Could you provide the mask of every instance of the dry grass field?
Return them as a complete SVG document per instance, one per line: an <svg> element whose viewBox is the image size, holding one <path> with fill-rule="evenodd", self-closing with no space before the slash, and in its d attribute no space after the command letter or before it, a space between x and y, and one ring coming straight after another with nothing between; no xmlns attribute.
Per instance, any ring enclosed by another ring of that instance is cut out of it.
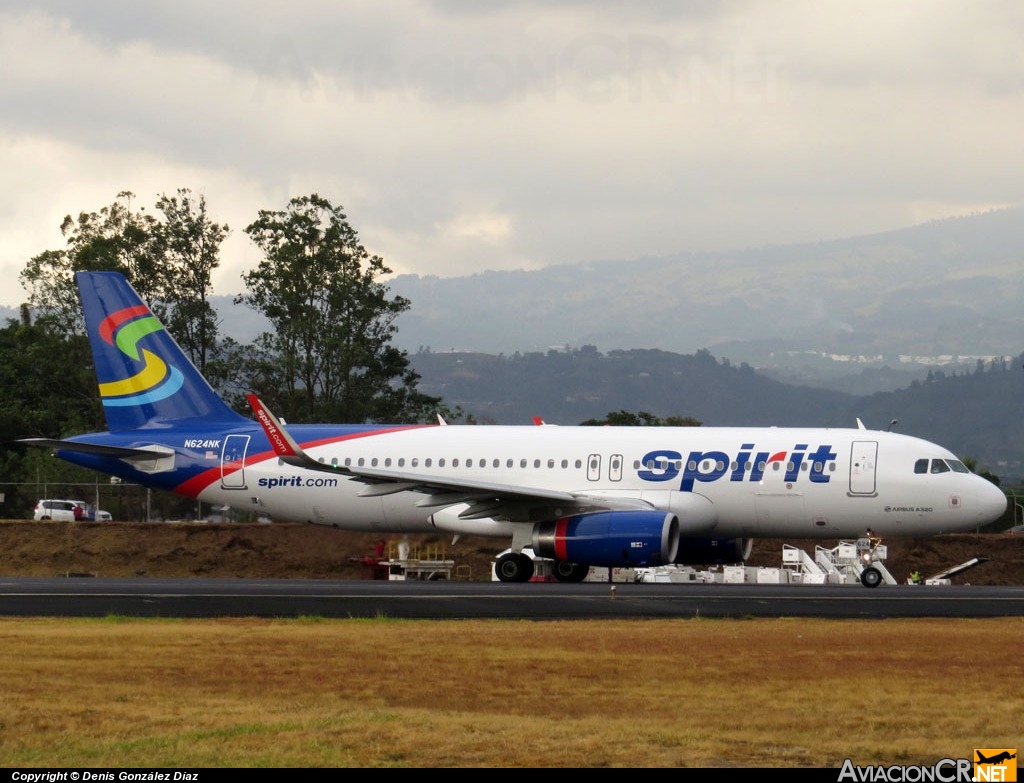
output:
<svg viewBox="0 0 1024 783"><path fill-rule="evenodd" d="M933 764L941 758L969 757L974 747L1018 747L1024 732L1024 689L1021 684L1024 619L915 621L729 620L540 623L496 621L423 622L294 620L152 621L110 618L103 620L0 619L0 767L644 767L839 767L847 757L857 764Z"/></svg>

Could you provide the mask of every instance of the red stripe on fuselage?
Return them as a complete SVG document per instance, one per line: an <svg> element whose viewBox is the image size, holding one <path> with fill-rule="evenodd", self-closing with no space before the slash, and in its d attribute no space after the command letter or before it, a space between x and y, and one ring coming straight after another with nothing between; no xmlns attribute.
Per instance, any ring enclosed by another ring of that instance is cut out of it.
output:
<svg viewBox="0 0 1024 783"><path fill-rule="evenodd" d="M189 479L176 487L174 492L196 499L201 492L220 481L222 476L227 476L246 467L251 467L263 462L278 459L278 455L273 449L246 456L244 464L233 462L223 466L219 461L217 465ZM378 436L400 431L425 428L433 428L440 425L410 425L386 430L374 430L349 434L341 436L300 443L300 447L304 450L315 447L373 436Z"/></svg>

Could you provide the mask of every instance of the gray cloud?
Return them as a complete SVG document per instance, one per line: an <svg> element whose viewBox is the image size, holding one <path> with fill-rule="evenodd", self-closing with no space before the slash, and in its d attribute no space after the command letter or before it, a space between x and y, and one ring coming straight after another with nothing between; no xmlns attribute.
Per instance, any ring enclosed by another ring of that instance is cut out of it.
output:
<svg viewBox="0 0 1024 783"><path fill-rule="evenodd" d="M829 239L1021 201L1024 10L998 3L868 2L845 6L815 3L471 3L454 0L378 5L178 2L134 4L110 2L11 2L0 9L0 161L8 187L0 199L0 272L11 281L29 256L60 245L59 220L64 213L98 209L127 188L151 205L158 193L186 187L205 193L215 218L233 226L218 293L237 291L239 271L257 260L240 231L263 208L281 208L291 196L315 191L346 207L364 242L400 272L443 274ZM0 304L14 304L22 295L10 286Z"/></svg>

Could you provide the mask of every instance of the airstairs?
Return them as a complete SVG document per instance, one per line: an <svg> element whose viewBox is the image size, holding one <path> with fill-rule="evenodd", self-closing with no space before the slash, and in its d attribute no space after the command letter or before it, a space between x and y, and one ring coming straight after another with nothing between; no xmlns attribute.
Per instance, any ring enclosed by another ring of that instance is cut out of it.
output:
<svg viewBox="0 0 1024 783"><path fill-rule="evenodd" d="M887 547L874 538L862 537L853 542L841 541L837 546L830 550L820 547L816 548L816 556L821 563L833 569L830 573L839 573L849 582L861 582L867 586L878 586L878 581L870 582L875 576L872 570L881 577L880 581L894 586L898 582L883 564L887 556Z"/></svg>
<svg viewBox="0 0 1024 783"><path fill-rule="evenodd" d="M790 572L789 581L793 583L814 584L823 584L837 579L830 579L830 572L838 573L831 564L826 565L818 562L816 557L811 557L806 551L791 545L784 545L782 566Z"/></svg>
<svg viewBox="0 0 1024 783"><path fill-rule="evenodd" d="M790 582L809 584L852 584L861 583L873 587L883 582L887 584L897 585L896 580L884 565L888 549L876 539L865 537L854 542L842 541L833 548L817 546L813 558L805 551L790 545L783 545L783 566L791 572Z"/></svg>

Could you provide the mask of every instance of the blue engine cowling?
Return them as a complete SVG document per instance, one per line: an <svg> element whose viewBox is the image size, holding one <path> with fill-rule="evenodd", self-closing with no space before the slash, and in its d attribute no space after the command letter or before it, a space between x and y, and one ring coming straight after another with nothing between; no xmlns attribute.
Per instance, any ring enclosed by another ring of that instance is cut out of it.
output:
<svg viewBox="0 0 1024 783"><path fill-rule="evenodd" d="M680 542L674 563L682 565L717 565L742 563L750 556L752 547L752 539L696 538L683 537Z"/></svg>
<svg viewBox="0 0 1024 783"><path fill-rule="evenodd" d="M639 567L671 564L676 557L679 543L679 522L675 515L661 511L607 511L582 514L537 524L533 532L533 548L536 555L561 561L595 566L616 567Z"/></svg>

